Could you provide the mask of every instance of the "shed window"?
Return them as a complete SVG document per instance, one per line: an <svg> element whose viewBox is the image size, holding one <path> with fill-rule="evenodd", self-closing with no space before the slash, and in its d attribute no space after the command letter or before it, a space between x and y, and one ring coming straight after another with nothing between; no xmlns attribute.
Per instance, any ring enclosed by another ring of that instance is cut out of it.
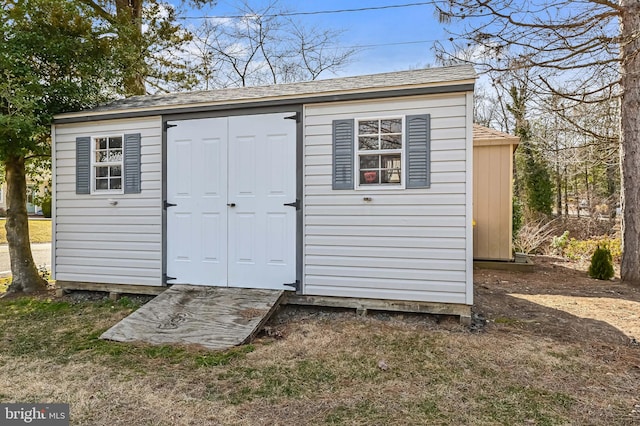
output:
<svg viewBox="0 0 640 426"><path fill-rule="evenodd" d="M403 153L403 118L384 118L386 119L359 120L357 127L357 157L356 166L359 186L372 186L376 185L395 186L401 186L403 182L402 175Z"/></svg>
<svg viewBox="0 0 640 426"><path fill-rule="evenodd" d="M93 192L99 193L104 192L114 192L121 193L123 189L122 182L123 158L123 136L110 136L106 137L94 137L93 140L92 170L93 174Z"/></svg>
<svg viewBox="0 0 640 426"><path fill-rule="evenodd" d="M429 114L406 115L400 118L362 119L358 120L350 119L332 120L333 163L332 168L332 189L337 190L352 190L356 188L405 188L409 189L430 187L430 170L431 130Z"/></svg>

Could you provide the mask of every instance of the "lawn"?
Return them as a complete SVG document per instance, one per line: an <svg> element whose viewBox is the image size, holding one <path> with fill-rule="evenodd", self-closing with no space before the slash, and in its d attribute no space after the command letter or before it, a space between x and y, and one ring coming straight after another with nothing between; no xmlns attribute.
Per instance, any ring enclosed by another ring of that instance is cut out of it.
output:
<svg viewBox="0 0 640 426"><path fill-rule="evenodd" d="M50 220L29 220L29 225L30 241L33 243L46 243L51 242L52 236L52 225ZM5 226L6 220L4 219L0 219L0 244L5 244L7 243Z"/></svg>
<svg viewBox="0 0 640 426"><path fill-rule="evenodd" d="M606 300L632 308L630 320L637 322L640 292L617 283L582 279L583 272L549 264L534 274L476 271L477 310L488 316L489 323L475 332L459 325L455 318L438 318L422 315L374 313L362 318L351 311L284 307L269 324L272 337L264 335L251 344L223 352L210 352L194 347L153 346L100 341L98 335L139 306L139 299L87 301L81 293L64 297L0 299L0 401L70 402L72 424L110 425L293 424L329 424L378 425L394 424L545 425L568 424L613 425L640 424L640 398L637 391L640 380L640 350L620 330L625 329L624 311L618 310L619 329L612 327L591 307L587 317L548 307L565 299L554 298L562 287L563 297ZM574 285L555 286L561 279Z"/></svg>

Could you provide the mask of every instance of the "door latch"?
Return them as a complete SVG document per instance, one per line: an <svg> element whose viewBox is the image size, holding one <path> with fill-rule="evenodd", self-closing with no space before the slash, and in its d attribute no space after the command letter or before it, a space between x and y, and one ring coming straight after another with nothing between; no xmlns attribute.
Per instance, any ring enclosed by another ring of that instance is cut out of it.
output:
<svg viewBox="0 0 640 426"><path fill-rule="evenodd" d="M298 199L297 198L295 202L287 203L282 204L285 206L294 207L295 207L296 210L300 210L300 203Z"/></svg>

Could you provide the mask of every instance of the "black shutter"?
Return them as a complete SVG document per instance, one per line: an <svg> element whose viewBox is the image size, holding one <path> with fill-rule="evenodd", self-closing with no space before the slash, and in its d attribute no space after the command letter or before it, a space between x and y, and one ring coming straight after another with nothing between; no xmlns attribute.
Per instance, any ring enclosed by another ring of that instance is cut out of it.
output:
<svg viewBox="0 0 640 426"><path fill-rule="evenodd" d="M132 193L141 193L141 136L139 132L134 134L124 134L124 141L124 192L125 194Z"/></svg>
<svg viewBox="0 0 640 426"><path fill-rule="evenodd" d="M90 194L90 178L91 174L90 172L91 162L90 158L91 148L91 137L76 137L76 194Z"/></svg>
<svg viewBox="0 0 640 426"><path fill-rule="evenodd" d="M421 115L406 116L406 188L426 188L430 186L430 114L425 114Z"/></svg>
<svg viewBox="0 0 640 426"><path fill-rule="evenodd" d="M333 190L343 190L354 189L354 120L333 120Z"/></svg>

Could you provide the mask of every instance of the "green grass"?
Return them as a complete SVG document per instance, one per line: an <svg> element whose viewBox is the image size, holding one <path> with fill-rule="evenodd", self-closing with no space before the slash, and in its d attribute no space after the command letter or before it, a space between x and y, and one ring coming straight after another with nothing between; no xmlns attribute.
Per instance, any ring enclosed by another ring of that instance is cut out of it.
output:
<svg viewBox="0 0 640 426"><path fill-rule="evenodd" d="M101 340L98 338L108 327L140 306L131 299L125 296L115 302L108 300L97 302L75 302L25 297L16 299L0 301L0 352L14 356L26 356L51 360L60 363L65 363L72 359L102 360L111 364L137 369L144 364L143 360L162 360L168 364L184 364L194 368L225 365L253 350L251 345L225 352L215 353L176 346L133 345ZM103 325L103 320L107 320L107 326ZM12 328L11 324L20 324Z"/></svg>
<svg viewBox="0 0 640 426"><path fill-rule="evenodd" d="M50 220L29 220L29 231L31 243L47 243L52 241L52 225ZM6 219L0 219L0 244L7 244L5 224L6 224Z"/></svg>

